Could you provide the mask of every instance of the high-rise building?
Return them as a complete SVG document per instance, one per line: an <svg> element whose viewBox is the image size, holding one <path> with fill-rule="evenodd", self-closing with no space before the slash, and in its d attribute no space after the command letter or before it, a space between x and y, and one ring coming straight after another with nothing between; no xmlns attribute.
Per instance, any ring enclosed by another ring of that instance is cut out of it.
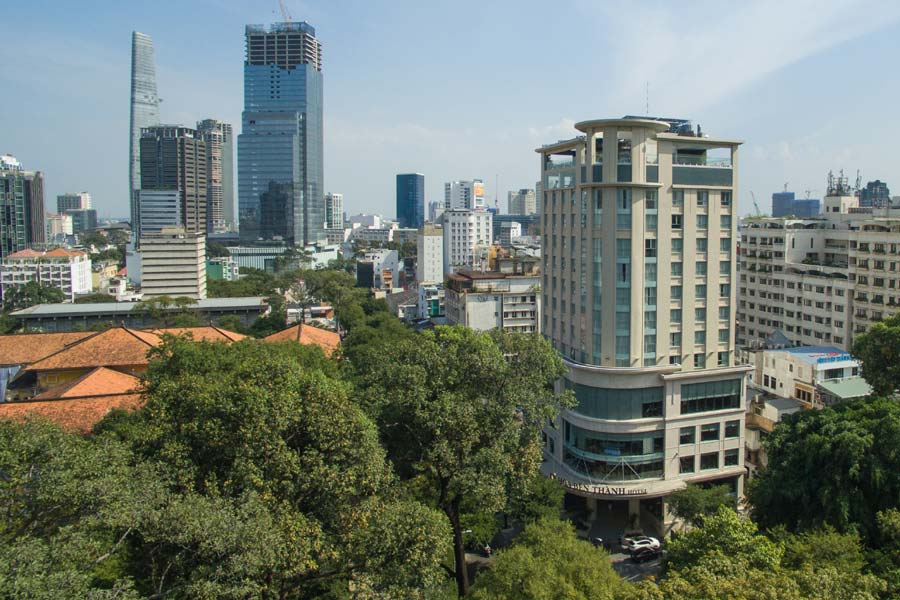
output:
<svg viewBox="0 0 900 600"><path fill-rule="evenodd" d="M818 199L807 198L803 199L796 199L794 192L783 191L772 194L772 217L794 216L800 218L812 218L818 215L821 210L821 201Z"/></svg>
<svg viewBox="0 0 900 600"><path fill-rule="evenodd" d="M508 221L501 224L499 240L500 245L505 248L509 248L512 244L512 240L513 240L522 236L522 225L518 222L512 221Z"/></svg>
<svg viewBox="0 0 900 600"><path fill-rule="evenodd" d="M473 268L487 264L487 249L492 245L492 213L485 210L450 209L443 213L443 229L444 276L448 275L456 269L462 267Z"/></svg>
<svg viewBox="0 0 900 600"><path fill-rule="evenodd" d="M433 201L428 203L428 220L432 223L437 223L444 211L444 201Z"/></svg>
<svg viewBox="0 0 900 600"><path fill-rule="evenodd" d="M396 179L396 213L400 228L418 228L423 226L425 218L424 207L424 193L425 179L422 173L410 173L408 174L397 174Z"/></svg>
<svg viewBox="0 0 900 600"><path fill-rule="evenodd" d="M196 130L184 126L160 125L144 129L140 142L141 154L141 185L139 197L146 191L178 191L180 196L180 225L189 233L199 232L205 234L207 230L207 154L206 145ZM136 219L132 225L138 239L143 236L140 201L137 203Z"/></svg>
<svg viewBox="0 0 900 600"><path fill-rule="evenodd" d="M465 209L470 210L486 208L485 200L483 179L475 179L470 181L453 181L445 183L445 199L444 206L445 210L458 209Z"/></svg>
<svg viewBox="0 0 900 600"><path fill-rule="evenodd" d="M428 283L440 283L444 282L443 243L443 233L441 229L430 225L424 225L417 234L416 277L417 282L421 284Z"/></svg>
<svg viewBox="0 0 900 600"><path fill-rule="evenodd" d="M879 180L867 182L865 188L860 189L860 207L885 207L891 205L891 198L889 189L886 183Z"/></svg>
<svg viewBox="0 0 900 600"><path fill-rule="evenodd" d="M321 43L316 39L314 28L305 22L285 22L269 26L249 25L245 28L246 48L244 67L244 110L242 114L242 132L238 137L238 184L240 232L242 242L250 243L271 238L274 229L264 227L263 203L267 202L268 217L276 213L290 220L275 229L283 232L285 241L294 244L309 244L325 238L324 176L323 165L323 84Z"/></svg>
<svg viewBox="0 0 900 600"><path fill-rule="evenodd" d="M88 192L72 192L63 194L57 196L57 213L64 213L69 210L73 210L88 209L92 208L91 197Z"/></svg>
<svg viewBox="0 0 900 600"><path fill-rule="evenodd" d="M207 184L206 207L207 220L206 231L210 233L221 233L233 228L234 221L233 142L232 125L214 119L205 119L197 123L197 130L200 138L206 143L206 162Z"/></svg>
<svg viewBox="0 0 900 600"><path fill-rule="evenodd" d="M140 141L143 129L159 124L160 120L156 80L153 42L150 36L133 30L132 37L131 85L129 157L129 197L132 224L137 221L137 190L141 188Z"/></svg>
<svg viewBox="0 0 900 600"><path fill-rule="evenodd" d="M73 232L77 234L83 232L92 230L97 228L97 214L96 209L79 209L77 210L70 210L65 213L73 218L72 219Z"/></svg>
<svg viewBox="0 0 900 600"><path fill-rule="evenodd" d="M144 234L140 239L141 288L144 298L160 296L184 296L196 299L205 299L207 295L206 288L206 252L204 232L185 232L183 228L164 228L160 232Z"/></svg>
<svg viewBox="0 0 900 600"><path fill-rule="evenodd" d="M559 386L575 393L576 407L562 410L553 425L546 428L544 473L561 479L573 498L593 514L601 500L626 526L650 513L661 526L672 521L665 497L693 481L728 484L738 497L742 494L745 379L749 368L735 364L736 237L735 194L738 142L695 135L688 121L629 117L577 122L578 137L539 148L542 170L542 333L562 355L569 370Z"/></svg>
<svg viewBox="0 0 900 600"><path fill-rule="evenodd" d="M45 239L47 243L54 244L65 243L67 236L73 235L73 223L72 216L64 213L56 214L48 213L45 218L46 232Z"/></svg>
<svg viewBox="0 0 900 600"><path fill-rule="evenodd" d="M325 225L325 229L343 229L343 195L339 193L327 193L325 197L325 216L326 214Z"/></svg>
<svg viewBox="0 0 900 600"><path fill-rule="evenodd" d="M515 192L512 191L508 192L508 210L509 214L518 215L529 215L537 213L535 190L523 188Z"/></svg>
<svg viewBox="0 0 900 600"><path fill-rule="evenodd" d="M9 154L0 156L0 259L29 246L43 244L45 237L43 190L43 177L40 171L26 171L18 160Z"/></svg>

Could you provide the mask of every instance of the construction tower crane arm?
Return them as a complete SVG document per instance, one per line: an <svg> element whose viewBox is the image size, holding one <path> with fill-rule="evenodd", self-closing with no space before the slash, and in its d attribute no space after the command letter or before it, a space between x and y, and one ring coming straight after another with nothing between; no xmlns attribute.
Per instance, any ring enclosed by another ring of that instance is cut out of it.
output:
<svg viewBox="0 0 900 600"><path fill-rule="evenodd" d="M753 191L750 192L752 198L753 204L755 211L755 216L757 217L761 217L762 215L762 211L761 211L756 199Z"/></svg>
<svg viewBox="0 0 900 600"><path fill-rule="evenodd" d="M279 0L279 4L282 15L285 23L291 23L291 16L287 8L284 0Z"/></svg>

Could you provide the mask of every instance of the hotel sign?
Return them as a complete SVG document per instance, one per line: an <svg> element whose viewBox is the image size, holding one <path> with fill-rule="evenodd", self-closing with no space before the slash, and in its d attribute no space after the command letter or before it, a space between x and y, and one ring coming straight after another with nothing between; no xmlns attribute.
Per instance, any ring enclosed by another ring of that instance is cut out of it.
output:
<svg viewBox="0 0 900 600"><path fill-rule="evenodd" d="M637 496L642 496L648 493L647 488L637 488L600 484L587 484L574 482L563 479L564 485L572 491L587 493L592 495L605 496L618 496L622 497ZM553 478L557 478L554 473Z"/></svg>

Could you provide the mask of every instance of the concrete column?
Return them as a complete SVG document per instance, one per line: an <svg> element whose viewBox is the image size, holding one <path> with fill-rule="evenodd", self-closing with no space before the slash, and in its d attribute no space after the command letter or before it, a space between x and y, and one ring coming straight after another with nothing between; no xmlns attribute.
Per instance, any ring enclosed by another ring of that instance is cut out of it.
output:
<svg viewBox="0 0 900 600"><path fill-rule="evenodd" d="M593 521L597 516L598 504L598 499L591 497L586 498L586 504L588 511L588 516L589 520Z"/></svg>
<svg viewBox="0 0 900 600"><path fill-rule="evenodd" d="M628 526L631 527L633 521L638 528L640 527L640 499L636 498L628 498ZM636 514L636 519L632 516Z"/></svg>

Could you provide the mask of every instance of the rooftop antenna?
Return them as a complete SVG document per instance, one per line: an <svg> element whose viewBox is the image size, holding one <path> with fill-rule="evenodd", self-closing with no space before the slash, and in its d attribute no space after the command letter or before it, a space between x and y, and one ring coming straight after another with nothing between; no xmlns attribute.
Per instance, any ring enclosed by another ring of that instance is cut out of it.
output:
<svg viewBox="0 0 900 600"><path fill-rule="evenodd" d="M788 183L790 182L785 182L783 191L786 192L788 191Z"/></svg>

